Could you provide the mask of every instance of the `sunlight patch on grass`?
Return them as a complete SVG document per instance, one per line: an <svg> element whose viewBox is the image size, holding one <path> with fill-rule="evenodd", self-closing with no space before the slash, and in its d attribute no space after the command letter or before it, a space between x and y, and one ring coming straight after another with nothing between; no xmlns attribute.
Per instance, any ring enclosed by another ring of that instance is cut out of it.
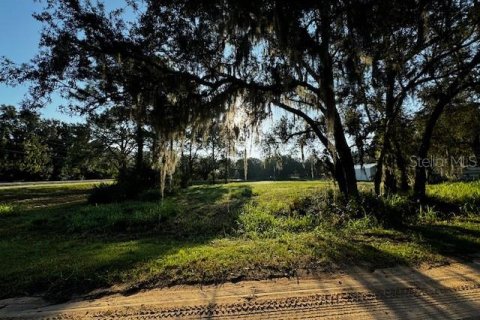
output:
<svg viewBox="0 0 480 320"><path fill-rule="evenodd" d="M5 215L13 214L14 212L14 207L12 205L6 204L1 204L0 202L0 216Z"/></svg>
<svg viewBox="0 0 480 320"><path fill-rule="evenodd" d="M455 202L462 202L474 199L480 200L480 181L474 181L472 182L448 182L440 184L430 185L427 188L428 195L439 198L445 200Z"/></svg>

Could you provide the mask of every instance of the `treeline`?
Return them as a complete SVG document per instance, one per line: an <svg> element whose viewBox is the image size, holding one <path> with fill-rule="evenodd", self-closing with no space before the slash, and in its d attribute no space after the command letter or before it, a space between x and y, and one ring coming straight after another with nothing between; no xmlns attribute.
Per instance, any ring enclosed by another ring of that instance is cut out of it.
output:
<svg viewBox="0 0 480 320"><path fill-rule="evenodd" d="M17 111L15 107L3 105L0 108L0 181L66 180L110 178L116 174L117 168L112 156L106 151L106 147L94 134L90 125L86 124L71 124L55 120L43 120L37 113L27 110Z"/></svg>
<svg viewBox="0 0 480 320"><path fill-rule="evenodd" d="M127 123L123 128L114 130L99 118L91 119L85 124L75 124L54 120L42 119L38 113L28 110L18 110L12 106L0 105L0 181L74 180L89 179L118 178L123 175L128 175L128 169L133 167L137 154L134 131ZM200 138L191 146L192 142L185 142L182 155L178 162L173 178L177 186L188 186L195 182L214 183L235 180L265 180L314 179L324 177L320 161L312 156L304 161L287 155L281 155L260 159L248 157L246 162L237 155L233 157L227 157L227 151L217 136L217 144L213 152L208 144L212 139L206 139L204 143ZM152 152L148 148L144 150L143 167L154 167ZM159 171L151 170L149 174L153 175L153 181L158 180ZM151 143L148 137L145 141L148 147Z"/></svg>
<svg viewBox="0 0 480 320"><path fill-rule="evenodd" d="M188 159L184 156L179 162L179 166L174 174L174 178L179 185L183 187L196 183L223 183L233 181L296 180L319 179L325 178L329 175L324 169L319 161L312 157L303 161L284 154L283 156L272 157L263 159L255 158L248 158L246 164L244 159L235 160L223 158L213 162L212 158L208 156L200 156L193 161L191 169L186 168Z"/></svg>

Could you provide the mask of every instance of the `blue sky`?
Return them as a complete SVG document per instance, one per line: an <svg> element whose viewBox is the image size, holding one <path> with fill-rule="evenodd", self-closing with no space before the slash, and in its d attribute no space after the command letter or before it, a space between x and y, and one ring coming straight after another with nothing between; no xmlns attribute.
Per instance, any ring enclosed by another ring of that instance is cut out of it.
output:
<svg viewBox="0 0 480 320"><path fill-rule="evenodd" d="M43 5L41 2L33 0L0 0L0 56L4 56L17 63L28 62L38 51L38 46L42 25L32 17L32 13L42 11ZM18 106L28 91L28 86L24 85L15 87L10 87L0 84L0 104L4 104ZM69 122L73 122L82 121L82 118L66 114L59 111L58 106L62 104L62 98L53 95L51 104L39 111L45 117L58 119ZM106 0L108 6L115 7L123 3L119 0Z"/></svg>
<svg viewBox="0 0 480 320"><path fill-rule="evenodd" d="M32 13L42 10L42 4L37 1L31 0L0 0L0 56L5 56L16 63L28 62L37 53L40 36L41 24L32 17ZM0 104L4 104L18 106L23 99L28 90L27 85L14 87L10 87L0 84ZM71 117L58 111L57 107L62 101L58 98L54 97L51 105L45 107L41 112L45 117L59 119L70 122L82 120L77 117Z"/></svg>

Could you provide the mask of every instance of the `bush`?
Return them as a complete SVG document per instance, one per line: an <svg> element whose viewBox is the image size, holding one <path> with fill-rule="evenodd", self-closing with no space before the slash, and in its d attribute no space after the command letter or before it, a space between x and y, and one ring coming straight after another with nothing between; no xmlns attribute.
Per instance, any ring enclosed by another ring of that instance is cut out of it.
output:
<svg viewBox="0 0 480 320"><path fill-rule="evenodd" d="M339 194L334 192L331 190L327 190L327 191L296 200L291 206L290 211L300 215L315 217L315 220L319 223L327 222L333 226L342 225L347 221L364 216L365 214L364 210L361 204L358 200L347 200Z"/></svg>
<svg viewBox="0 0 480 320"><path fill-rule="evenodd" d="M420 222L425 223L433 223L438 220L439 216L439 214L435 209L434 207L426 205L427 206L420 206L419 211L417 217Z"/></svg>
<svg viewBox="0 0 480 320"><path fill-rule="evenodd" d="M152 189L144 191L139 194L137 198L140 202L141 201L153 202L162 200L161 193L159 189L157 187L156 189Z"/></svg>
<svg viewBox="0 0 480 320"><path fill-rule="evenodd" d="M358 200L352 201L347 201L340 195L330 190L327 190L310 196L293 199L293 203L285 208L273 207L267 205L249 204L244 206L238 220L239 224L238 233L250 237L273 238L286 232L307 232L317 228L336 229L347 226L349 222L355 221L360 218L364 218L366 214L362 204ZM362 223L372 223L377 221L373 218L368 220L362 221Z"/></svg>
<svg viewBox="0 0 480 320"><path fill-rule="evenodd" d="M124 186L119 184L110 184L112 185L105 184L101 184L94 187L91 192L88 198L88 202L91 204L104 204L111 203L120 202L124 201L128 199L126 190Z"/></svg>
<svg viewBox="0 0 480 320"><path fill-rule="evenodd" d="M141 186L143 190L152 188L159 185L159 172L151 168L144 166L143 168L139 169L134 168L128 169L120 174L117 179L118 183L124 185L133 185L138 187Z"/></svg>
<svg viewBox="0 0 480 320"><path fill-rule="evenodd" d="M403 225L406 221L415 216L417 204L412 200L406 196L398 195L389 195L385 197L380 197L371 193L363 193L360 199L361 205L366 215L370 215L374 217L385 227L398 227Z"/></svg>
<svg viewBox="0 0 480 320"><path fill-rule="evenodd" d="M401 226L405 219L415 216L415 203L405 196L394 195L385 197L379 197L371 193L363 193L356 199L346 200L340 195L328 189L328 191L296 200L291 206L290 211L300 215L314 217L317 225L328 225L334 227L339 227L347 225L356 220L371 217L368 221L374 221L385 226Z"/></svg>
<svg viewBox="0 0 480 320"><path fill-rule="evenodd" d="M94 188L89 196L88 201L91 204L95 204L116 203L128 200L136 200L142 197L150 199L144 201L153 201L160 198L156 195L154 191L146 191L158 186L157 180L158 176L158 172L152 169L147 168L143 168L140 172L135 170L128 170L120 175L116 183L112 185L102 184Z"/></svg>
<svg viewBox="0 0 480 320"><path fill-rule="evenodd" d="M253 193L251 189L249 188L238 188L236 189L232 189L229 191L229 195L230 199L240 199L251 198L253 195Z"/></svg>

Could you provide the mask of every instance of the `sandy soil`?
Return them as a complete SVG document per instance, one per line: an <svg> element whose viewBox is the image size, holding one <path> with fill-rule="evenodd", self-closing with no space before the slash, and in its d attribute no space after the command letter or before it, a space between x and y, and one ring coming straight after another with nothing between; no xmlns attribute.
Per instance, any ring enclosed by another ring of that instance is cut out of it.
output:
<svg viewBox="0 0 480 320"><path fill-rule="evenodd" d="M79 298L64 304L50 305L40 298L28 297L0 300L0 318L5 319L183 319L314 319L318 318L339 319L480 319L480 261L467 264L454 263L448 266L428 269L414 269L403 267L377 270L373 272L353 271L343 274L322 274L300 279L283 279L230 283L219 286L178 286L170 288L149 290L129 295L116 294L94 299Z"/></svg>

